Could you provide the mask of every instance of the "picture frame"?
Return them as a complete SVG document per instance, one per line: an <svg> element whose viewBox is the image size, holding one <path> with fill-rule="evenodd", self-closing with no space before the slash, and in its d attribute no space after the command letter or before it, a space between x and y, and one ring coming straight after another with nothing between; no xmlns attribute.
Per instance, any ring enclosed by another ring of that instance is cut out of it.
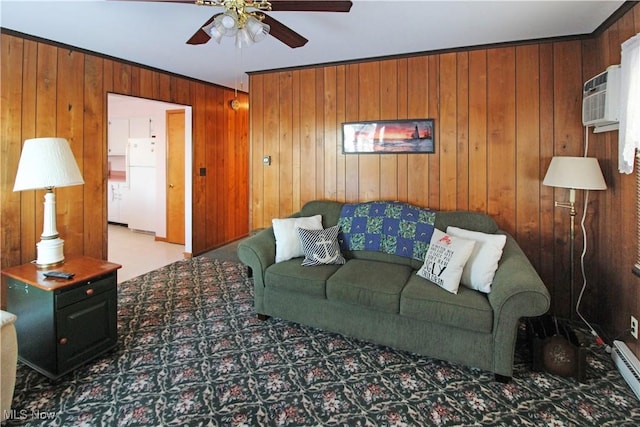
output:
<svg viewBox="0 0 640 427"><path fill-rule="evenodd" d="M347 122L342 123L342 154L391 154L414 153L435 153L434 119L420 119L381 120L369 121Z"/></svg>

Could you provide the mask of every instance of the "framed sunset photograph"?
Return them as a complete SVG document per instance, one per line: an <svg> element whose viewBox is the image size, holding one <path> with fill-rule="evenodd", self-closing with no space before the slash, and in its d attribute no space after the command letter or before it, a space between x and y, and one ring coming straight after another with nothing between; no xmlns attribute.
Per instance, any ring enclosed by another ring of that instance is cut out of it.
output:
<svg viewBox="0 0 640 427"><path fill-rule="evenodd" d="M393 153L397 154L404 153L435 153L434 119L403 119L401 120L387 120L352 122L346 122L342 124L342 130L343 154L376 154Z"/></svg>

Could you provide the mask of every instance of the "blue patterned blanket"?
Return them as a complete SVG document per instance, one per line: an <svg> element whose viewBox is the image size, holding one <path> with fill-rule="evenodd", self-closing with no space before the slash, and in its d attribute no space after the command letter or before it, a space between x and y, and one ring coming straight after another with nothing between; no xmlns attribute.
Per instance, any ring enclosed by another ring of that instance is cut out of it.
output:
<svg viewBox="0 0 640 427"><path fill-rule="evenodd" d="M435 211L414 206L400 202L367 202L354 204L345 204L342 209L338 224L340 229L339 242L342 250L364 250L377 251L415 259L420 261L424 260L434 228L435 216Z"/></svg>

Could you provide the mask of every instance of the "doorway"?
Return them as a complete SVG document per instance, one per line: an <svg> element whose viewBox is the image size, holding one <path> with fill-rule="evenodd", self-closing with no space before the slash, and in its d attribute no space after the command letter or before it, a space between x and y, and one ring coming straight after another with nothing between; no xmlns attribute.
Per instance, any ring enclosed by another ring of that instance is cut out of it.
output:
<svg viewBox="0 0 640 427"><path fill-rule="evenodd" d="M191 197L192 179L190 174L192 161L191 153L192 141L191 117L192 111L190 106L170 103L154 100L109 93L107 97L107 111L109 126L107 133L109 144L107 155L109 179L107 201L109 210L114 211L110 204L119 203L118 210L121 215L119 223L127 230L127 190L131 184L127 175L128 165L126 143L122 145L126 148L111 149L113 140L111 129L114 122L118 125L118 134L122 137L124 128L128 132L128 138L149 138L157 149L155 168L154 172L155 179L151 188L155 195L153 207L149 209L149 220L144 229L146 234L151 234L156 242L166 244L170 241L181 247L183 258L189 256L192 252L191 223ZM173 186L176 181L169 172L175 170L181 171L182 179L180 183L182 196L177 202L166 192L170 179ZM112 245L110 232L107 242L109 248L119 246L116 242ZM176 158L167 151L171 149L175 151ZM122 260L108 260L124 264ZM122 121L130 123L128 127L123 125ZM176 141L176 144L169 145L169 141ZM112 188L116 188L116 193L112 195ZM113 222L109 217L110 229ZM181 112L175 115L167 112ZM169 157L173 158L169 166ZM170 221L173 227L167 227Z"/></svg>

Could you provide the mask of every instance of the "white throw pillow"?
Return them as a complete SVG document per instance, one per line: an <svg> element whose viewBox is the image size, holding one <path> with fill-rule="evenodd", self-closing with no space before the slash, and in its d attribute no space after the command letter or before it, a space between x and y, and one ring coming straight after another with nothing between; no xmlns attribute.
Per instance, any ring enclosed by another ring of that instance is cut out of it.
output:
<svg viewBox="0 0 640 427"><path fill-rule="evenodd" d="M272 219L273 229L276 241L276 254L275 261L276 263L288 260L293 258L305 256L302 247L298 234L297 228L314 229L322 229L322 215L314 215L316 216L307 217L276 219Z"/></svg>
<svg viewBox="0 0 640 427"><path fill-rule="evenodd" d="M452 293L457 294L462 274L464 267L472 252L475 243L473 240L469 240L448 235L438 229L434 229L430 244L426 254L424 264L417 273L419 276L429 280L444 289Z"/></svg>
<svg viewBox="0 0 640 427"><path fill-rule="evenodd" d="M469 259L464 268L461 281L464 286L486 293L491 292L491 287L506 241L506 236L499 234L490 234L462 229L461 228L449 226L447 229L447 233L454 236L472 240L476 242L475 246Z"/></svg>

